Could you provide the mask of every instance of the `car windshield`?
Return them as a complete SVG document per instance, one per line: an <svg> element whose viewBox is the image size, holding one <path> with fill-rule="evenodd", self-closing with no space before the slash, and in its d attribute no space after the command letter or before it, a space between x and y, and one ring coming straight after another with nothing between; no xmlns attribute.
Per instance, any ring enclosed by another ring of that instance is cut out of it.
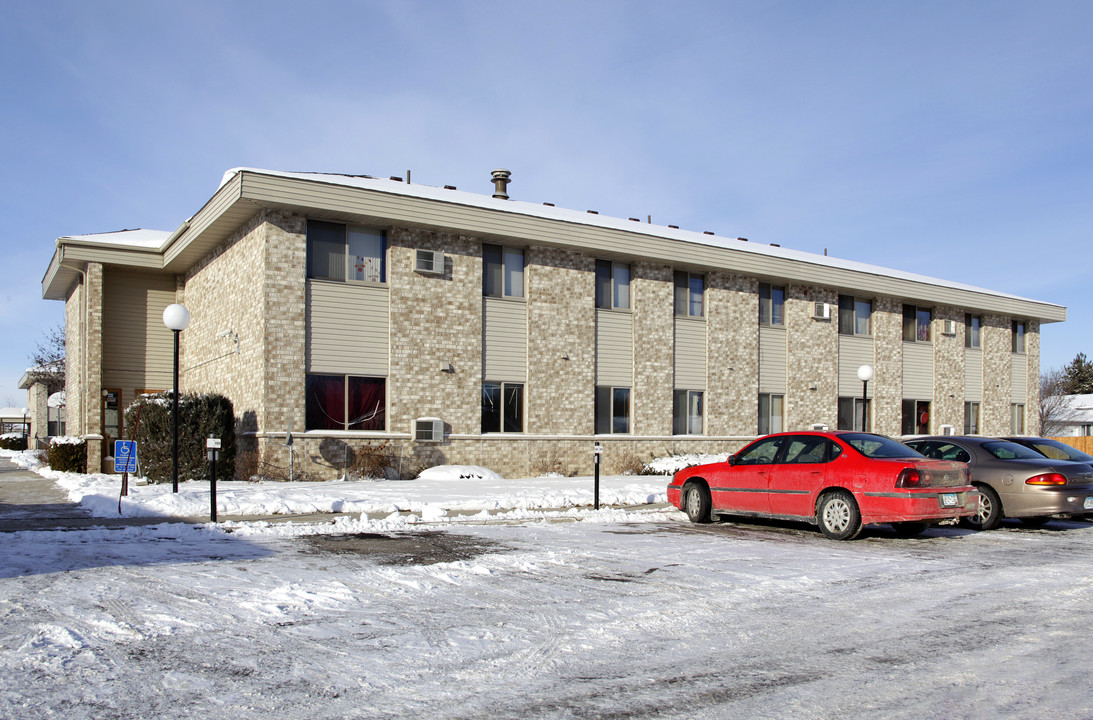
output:
<svg viewBox="0 0 1093 720"><path fill-rule="evenodd" d="M1043 460L1044 456L1031 449L1017 443L1006 441L995 441L983 443L981 447L996 458L1002 460L1028 459L1033 460Z"/></svg>
<svg viewBox="0 0 1093 720"><path fill-rule="evenodd" d="M847 433L838 435L838 439L848 444L864 456L871 458L920 458L924 457L921 453L888 437L864 433Z"/></svg>
<svg viewBox="0 0 1093 720"><path fill-rule="evenodd" d="M1049 458L1053 459L1077 461L1082 462L1093 462L1093 457L1071 446L1061 442L1044 438L1035 438L1027 441L1033 448Z"/></svg>

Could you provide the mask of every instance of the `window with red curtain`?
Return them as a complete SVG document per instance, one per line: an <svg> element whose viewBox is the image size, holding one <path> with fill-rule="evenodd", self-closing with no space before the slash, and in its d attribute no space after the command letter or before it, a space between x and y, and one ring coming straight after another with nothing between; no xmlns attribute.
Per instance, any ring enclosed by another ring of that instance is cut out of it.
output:
<svg viewBox="0 0 1093 720"><path fill-rule="evenodd" d="M385 382L384 378L350 377L348 381L348 412L347 429L354 430L368 430L381 431L385 429Z"/></svg>
<svg viewBox="0 0 1093 720"><path fill-rule="evenodd" d="M306 430L350 430L381 431L385 429L385 379L336 375L308 375L306 381Z"/></svg>

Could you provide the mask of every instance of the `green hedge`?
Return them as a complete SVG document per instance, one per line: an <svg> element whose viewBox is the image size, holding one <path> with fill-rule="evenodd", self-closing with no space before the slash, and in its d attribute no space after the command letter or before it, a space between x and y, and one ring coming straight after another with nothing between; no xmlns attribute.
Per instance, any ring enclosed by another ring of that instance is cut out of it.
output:
<svg viewBox="0 0 1093 720"><path fill-rule="evenodd" d="M51 469L61 472L87 473L87 446L85 441L73 438L57 437L52 440L47 451L47 463Z"/></svg>
<svg viewBox="0 0 1093 720"><path fill-rule="evenodd" d="M179 480L204 480L209 478L209 465L206 453L206 439L210 436L221 439L222 445L217 464L217 477L220 481L233 479L235 470L236 446L234 410L231 401L222 395L206 394L186 394L179 397ZM130 439L137 441L139 463L142 474L152 483L172 482L171 392L143 396L125 410L125 424Z"/></svg>
<svg viewBox="0 0 1093 720"><path fill-rule="evenodd" d="M0 436L0 449L15 451L23 451L27 449L27 437L22 434L11 433Z"/></svg>

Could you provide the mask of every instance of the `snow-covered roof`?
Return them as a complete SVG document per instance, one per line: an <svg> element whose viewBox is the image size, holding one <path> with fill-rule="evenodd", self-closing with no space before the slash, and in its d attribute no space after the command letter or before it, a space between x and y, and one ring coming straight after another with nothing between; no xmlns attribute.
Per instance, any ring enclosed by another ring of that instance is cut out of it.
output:
<svg viewBox="0 0 1093 720"><path fill-rule="evenodd" d="M29 420L29 413L26 408L6 407L0 409L0 419L7 421L17 421L22 422L26 416Z"/></svg>
<svg viewBox="0 0 1093 720"><path fill-rule="evenodd" d="M125 229L123 230L101 233L65 236L58 239L60 241L80 241L106 245L114 245L124 247L134 247L154 249L160 249L173 232L148 229Z"/></svg>
<svg viewBox="0 0 1093 720"><path fill-rule="evenodd" d="M1025 301L1042 302L999 291L874 265L772 245L744 241L740 238L727 238L695 231L685 230L518 200L503 200L487 195L375 177L313 172L292 172L244 167L238 167L225 172L221 182L221 187L239 173L246 172L329 184L439 201L595 227L618 230L784 259L879 276Z"/></svg>

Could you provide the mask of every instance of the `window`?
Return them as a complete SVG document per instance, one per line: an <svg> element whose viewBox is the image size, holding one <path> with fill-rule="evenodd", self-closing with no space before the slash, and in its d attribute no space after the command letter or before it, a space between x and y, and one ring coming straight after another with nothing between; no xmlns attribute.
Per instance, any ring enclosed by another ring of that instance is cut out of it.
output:
<svg viewBox="0 0 1093 720"><path fill-rule="evenodd" d="M523 393L524 387L522 383L514 383L484 382L482 386L482 420L481 433L494 433L498 432L515 433L523 432Z"/></svg>
<svg viewBox="0 0 1093 720"><path fill-rule="evenodd" d="M908 342L931 342L931 327L932 311L927 308L922 308L910 305L903 305L903 341Z"/></svg>
<svg viewBox="0 0 1093 720"><path fill-rule="evenodd" d="M977 348L981 347L980 335L982 318L977 315L965 314L965 346L969 348Z"/></svg>
<svg viewBox="0 0 1093 720"><path fill-rule="evenodd" d="M929 434L930 410L930 402L908 399L904 399L902 403L902 411L901 434L905 435L924 434Z"/></svg>
<svg viewBox="0 0 1093 720"><path fill-rule="evenodd" d="M978 435L980 431L980 402L964 402L964 435Z"/></svg>
<svg viewBox="0 0 1093 720"><path fill-rule="evenodd" d="M308 375L306 379L305 430L344 430L383 431L385 427L385 379L344 375Z"/></svg>
<svg viewBox="0 0 1093 720"><path fill-rule="evenodd" d="M490 297L511 297L520 298L524 297L524 250L488 244L483 244L483 295Z"/></svg>
<svg viewBox="0 0 1093 720"><path fill-rule="evenodd" d="M872 304L871 300L857 298L845 295L839 295L839 333L845 335L871 335L871 320Z"/></svg>
<svg viewBox="0 0 1093 720"><path fill-rule="evenodd" d="M767 283L759 283L759 325L767 325L780 326L784 325L784 312L785 288L781 286L773 286Z"/></svg>
<svg viewBox="0 0 1093 720"><path fill-rule="evenodd" d="M1011 345L1013 353L1022 354L1026 353L1026 326L1024 321L1012 321L1012 336Z"/></svg>
<svg viewBox="0 0 1093 720"><path fill-rule="evenodd" d="M630 388L597 386L595 390L595 430L596 434L629 433L630 401Z"/></svg>
<svg viewBox="0 0 1093 720"><path fill-rule="evenodd" d="M385 272L386 239L383 231L359 226L308 219L307 226L307 277L340 281L385 282Z"/></svg>
<svg viewBox="0 0 1093 720"><path fill-rule="evenodd" d="M759 397L758 410L758 435L782 432L784 428L784 396L780 394L760 393Z"/></svg>
<svg viewBox="0 0 1093 720"><path fill-rule="evenodd" d="M703 433L703 392L694 390L678 390L674 390L673 404L673 434L680 435L699 435Z"/></svg>
<svg viewBox="0 0 1093 720"><path fill-rule="evenodd" d="M684 316L700 317L704 315L703 301L704 295L704 276L676 270L675 275L675 315Z"/></svg>
<svg viewBox="0 0 1093 720"><path fill-rule="evenodd" d="M618 263L606 260L596 260L596 307L603 309L628 309L630 305L630 265L623 263Z"/></svg>
<svg viewBox="0 0 1093 720"><path fill-rule="evenodd" d="M1011 433L1015 435L1023 435L1025 432L1025 404L1011 404Z"/></svg>
<svg viewBox="0 0 1093 720"><path fill-rule="evenodd" d="M791 437L785 445L780 462L784 464L817 464L827 462L837 456L840 452L835 452L833 458L832 451L839 447L826 438L818 436L803 436Z"/></svg>
<svg viewBox="0 0 1093 720"><path fill-rule="evenodd" d="M786 439L786 435L757 441L737 454L735 464L742 465L772 464L777 456L782 444Z"/></svg>
<svg viewBox="0 0 1093 720"><path fill-rule="evenodd" d="M858 397L839 397L838 402L837 430L855 430L868 431L870 415L870 400Z"/></svg>

